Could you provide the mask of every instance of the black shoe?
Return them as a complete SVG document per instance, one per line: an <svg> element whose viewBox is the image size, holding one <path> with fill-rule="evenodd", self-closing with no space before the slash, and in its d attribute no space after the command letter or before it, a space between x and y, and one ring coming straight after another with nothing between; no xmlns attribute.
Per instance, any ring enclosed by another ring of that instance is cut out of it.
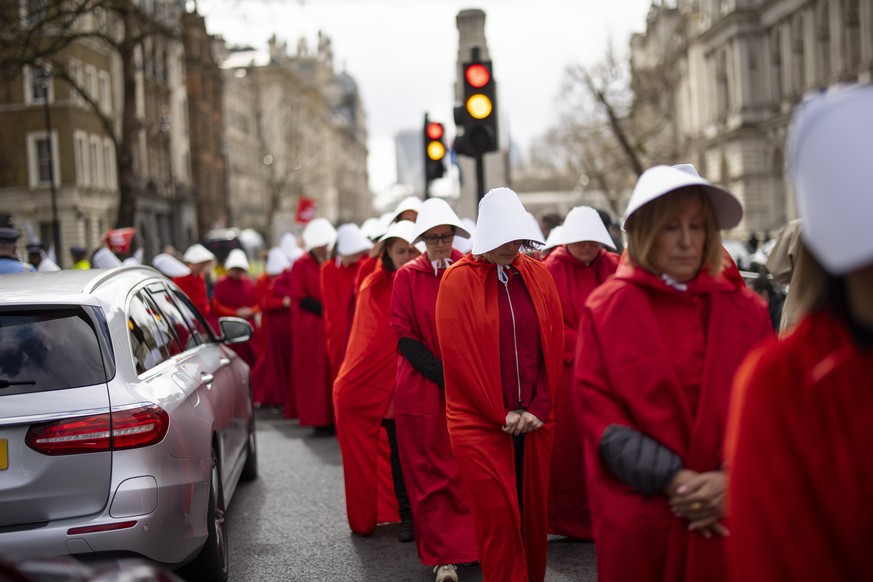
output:
<svg viewBox="0 0 873 582"><path fill-rule="evenodd" d="M398 540L403 543L408 543L414 541L415 539L413 524L411 520L406 520L401 522L398 534Z"/></svg>
<svg viewBox="0 0 873 582"><path fill-rule="evenodd" d="M331 425L327 426L323 426L315 427L313 431L312 435L316 437L327 437L334 436L336 433L334 426Z"/></svg>

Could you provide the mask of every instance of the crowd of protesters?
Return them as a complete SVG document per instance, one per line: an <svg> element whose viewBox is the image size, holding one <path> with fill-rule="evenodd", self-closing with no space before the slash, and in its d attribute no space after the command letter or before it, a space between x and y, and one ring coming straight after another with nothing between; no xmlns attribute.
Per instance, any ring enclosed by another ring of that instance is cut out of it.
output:
<svg viewBox="0 0 873 582"><path fill-rule="evenodd" d="M861 580L869 578L866 552L873 540L873 511L865 501L873 489L873 467L864 451L873 433L873 231L867 225L873 213L873 85L846 88L810 97L797 109L789 132L787 167L801 215L783 229L759 278L747 284L722 242L721 232L740 226L744 212L739 197L700 176L691 164L654 165L639 176L624 215L621 237L596 209L579 205L562 218L551 215L547 238L512 189L494 188L480 200L477 223L461 220L445 200L409 198L378 220L335 227L323 217L308 222L299 241L289 233L267 256L265 273L253 281L245 252L232 250L211 289L205 277L216 257L199 243L179 257L164 252L152 264L176 282L210 321L227 314L249 320L257 331L250 342L231 346L252 367L254 399L326 437L336 436L342 453L348 523L355 535L369 536L380 523L400 522L398 541L415 542L420 562L435 573L437 582L458 582L461 567L478 561L487 582L541 582L545 579L549 533L594 543L601 582ZM53 269L39 248L30 263L12 263L18 230L7 220L0 228L0 266L10 272ZM71 249L78 268L114 265L112 257Z"/></svg>

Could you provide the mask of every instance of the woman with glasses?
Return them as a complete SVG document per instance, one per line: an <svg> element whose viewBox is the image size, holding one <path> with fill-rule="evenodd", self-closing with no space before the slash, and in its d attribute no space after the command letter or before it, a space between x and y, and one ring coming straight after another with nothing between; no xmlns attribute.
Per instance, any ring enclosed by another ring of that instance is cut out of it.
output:
<svg viewBox="0 0 873 582"><path fill-rule="evenodd" d="M433 568L437 582L457 582L457 564L478 561L474 539L469 500L462 484L446 428L444 377L434 315L440 282L449 265L461 259L462 254L452 246L455 236L470 237L460 220L444 200L432 198L422 204L415 225L415 241L425 241L426 252L400 269L396 275L392 299L391 326L397 337L398 362L395 398L395 418L405 483L410 497L418 554L422 564Z"/></svg>
<svg viewBox="0 0 873 582"><path fill-rule="evenodd" d="M580 421L585 433L585 468L600 582L632 581L721 582L727 580L725 507L724 434L733 377L741 361L758 342L772 335L766 305L750 290L725 275L720 230L736 227L742 218L742 205L732 194L689 171L662 165L648 169L639 177L626 211L627 255L612 278L591 292L582 310L576 361L576 379L583 411Z"/></svg>
<svg viewBox="0 0 873 582"><path fill-rule="evenodd" d="M447 270L437 296L436 325L444 368L448 432L463 481L470 496L476 541L485 580L508 582L521 581L542 582L545 578L547 546L547 492L554 423L551 406L561 370L563 354L563 327L560 300L551 275L541 262L519 253L521 248L544 244L517 195L509 188L496 188L481 200L472 251Z"/></svg>

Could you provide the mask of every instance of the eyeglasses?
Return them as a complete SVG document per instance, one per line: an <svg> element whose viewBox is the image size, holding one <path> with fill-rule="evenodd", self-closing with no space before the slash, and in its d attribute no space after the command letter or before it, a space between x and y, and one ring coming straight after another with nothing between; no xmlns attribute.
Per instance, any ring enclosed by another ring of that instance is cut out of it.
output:
<svg viewBox="0 0 873 582"><path fill-rule="evenodd" d="M439 235L427 235L421 237L427 244L436 244L439 242L449 242L453 240L454 234L450 232Z"/></svg>

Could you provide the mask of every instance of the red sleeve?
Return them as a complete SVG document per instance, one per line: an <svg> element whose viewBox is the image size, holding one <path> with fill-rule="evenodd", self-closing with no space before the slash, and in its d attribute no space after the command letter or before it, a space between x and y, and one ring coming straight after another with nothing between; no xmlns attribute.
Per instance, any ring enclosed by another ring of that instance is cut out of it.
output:
<svg viewBox="0 0 873 582"><path fill-rule="evenodd" d="M398 340L403 337L420 340L413 331L414 313L414 309L412 303L412 291L411 287L412 271L408 269L400 269L395 276L394 287L392 295L391 307L390 324L396 335Z"/></svg>
<svg viewBox="0 0 873 582"><path fill-rule="evenodd" d="M546 377L545 368L541 367L538 374L538 377L533 397L526 411L530 413L543 422L547 420L551 410L551 394Z"/></svg>

